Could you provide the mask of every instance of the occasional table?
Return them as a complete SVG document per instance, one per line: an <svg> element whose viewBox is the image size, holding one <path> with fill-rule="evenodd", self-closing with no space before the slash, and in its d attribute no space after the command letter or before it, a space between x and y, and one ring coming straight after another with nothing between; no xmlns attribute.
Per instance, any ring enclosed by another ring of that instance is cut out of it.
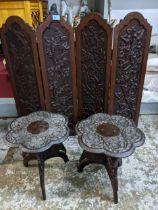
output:
<svg viewBox="0 0 158 210"><path fill-rule="evenodd" d="M69 134L68 121L66 117L60 114L56 114L43 111L39 111L30 114L27 116L21 117L13 121L9 126L8 131L6 137L6 142L9 146L18 147L22 150L24 166L28 166L28 162L31 160L37 159L38 161L40 180L41 189L42 189L43 200L47 199L46 198L44 179L44 162L48 159L54 157L61 157L66 163L68 160L66 153L66 149L62 143L68 138Z"/></svg>
<svg viewBox="0 0 158 210"><path fill-rule="evenodd" d="M113 189L114 203L118 203L118 194L117 196L118 187L117 170L119 166L120 166L122 162L122 158L130 156L135 150L135 148L140 146L144 143L145 139L145 135L141 130L137 128L133 121L121 116L115 115L109 115L102 113L97 113L84 120L80 122L76 125L76 132L78 136L78 140L80 145L83 150L78 168L78 172L82 172L84 167L92 163L96 163L103 164L105 167L109 176Z"/></svg>

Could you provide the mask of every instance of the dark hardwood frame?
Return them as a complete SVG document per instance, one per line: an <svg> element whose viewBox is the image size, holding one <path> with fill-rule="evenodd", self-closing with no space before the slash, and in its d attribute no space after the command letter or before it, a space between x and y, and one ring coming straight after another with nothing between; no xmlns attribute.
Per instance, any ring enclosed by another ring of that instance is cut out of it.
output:
<svg viewBox="0 0 158 210"><path fill-rule="evenodd" d="M113 114L114 112L114 104L116 81L116 73L117 63L118 53L119 37L122 30L128 26L131 21L135 19L135 20L139 21L140 25L142 25L146 30L146 38L144 52L144 58L143 58L140 81L137 93L137 96L136 111L133 119L136 124L138 124L138 121L140 109L142 94L143 87L146 70L148 55L148 48L149 50L151 32L152 28L145 18L139 13L137 12L132 12L125 16L125 17L114 29L114 35L113 50L112 61L111 78L110 93L110 97L108 111L109 114Z"/></svg>
<svg viewBox="0 0 158 210"><path fill-rule="evenodd" d="M4 54L7 64L7 69L11 78L12 84L13 93L15 98L16 103L17 111L19 115L23 115L23 113L21 111L19 103L19 98L18 100L17 94L18 90L16 89L16 85L14 79L13 73L11 69L12 69L12 67L10 61L10 57L7 44L5 40L5 34L12 23L17 23L22 29L26 31L27 35L28 34L31 41L32 52L35 70L37 82L37 88L39 92L39 96L40 102L41 110L45 110L45 105L44 101L43 88L40 70L38 53L37 49L35 32L26 22L19 17L17 16L12 16L8 18L6 22L3 26L1 30L1 36Z"/></svg>
<svg viewBox="0 0 158 210"><path fill-rule="evenodd" d="M108 110L108 101L109 93L108 93L110 82L110 78L111 60L111 56L112 38L112 29L105 19L104 20L100 14L95 12L93 13L91 13L85 17L84 18L76 29L75 31L76 39L76 55L77 81L78 99L78 111L79 119L81 119L82 113L81 114L82 105L81 86L81 53L80 55L81 49L81 43L80 39L81 33L84 27L86 27L89 22L94 20L95 21L106 31L108 39L107 43L107 57L105 69L105 75L106 79L105 84L105 88L104 107L104 112L107 112Z"/></svg>
<svg viewBox="0 0 158 210"><path fill-rule="evenodd" d="M51 24L54 20L52 20L52 16L50 14L45 21L40 25L36 33L38 45L40 61L42 74L44 87L45 100L46 106L46 110L48 111L52 111L51 108L51 102L49 89L48 82L48 73L47 68L48 70L47 64L45 50L45 45L43 41L43 35L46 29L48 29ZM61 26L65 28L68 31L70 35L70 64L71 68L72 86L73 104L73 114L75 122L77 119L77 100L76 73L75 57L74 42L74 33L72 28L63 18L59 21L61 25Z"/></svg>

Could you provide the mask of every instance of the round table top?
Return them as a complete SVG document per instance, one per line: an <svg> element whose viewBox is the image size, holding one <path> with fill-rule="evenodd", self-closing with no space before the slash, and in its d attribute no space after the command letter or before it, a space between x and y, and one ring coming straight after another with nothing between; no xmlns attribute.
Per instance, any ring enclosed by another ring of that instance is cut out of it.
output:
<svg viewBox="0 0 158 210"><path fill-rule="evenodd" d="M10 146L15 147L19 147L21 148L23 152L32 153L37 153L42 152L50 148L52 145L61 143L68 138L69 135L68 120L66 117L60 114L51 113L43 111L39 111L30 114L26 116L18 118L12 122L11 123L8 128L8 131L6 137L6 143Z"/></svg>
<svg viewBox="0 0 158 210"><path fill-rule="evenodd" d="M79 143L83 150L86 150L87 152L96 153L104 153L104 154L112 157L121 158L126 157L132 154L135 150L135 148L140 146L144 143L145 139L145 136L143 132L138 128L136 126L133 121L126 118L122 116L116 115L110 115L103 113L98 113L93 115L82 121L76 124L76 132L79 138Z"/></svg>

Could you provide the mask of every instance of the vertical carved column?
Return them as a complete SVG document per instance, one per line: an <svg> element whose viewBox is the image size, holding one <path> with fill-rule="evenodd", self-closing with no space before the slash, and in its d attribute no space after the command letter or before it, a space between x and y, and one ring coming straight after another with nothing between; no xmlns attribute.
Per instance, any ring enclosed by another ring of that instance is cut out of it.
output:
<svg viewBox="0 0 158 210"><path fill-rule="evenodd" d="M74 49L74 35L73 30L69 24L63 20L57 21L53 21L50 15L43 24L39 28L37 32L38 43L40 58L42 74L44 85L44 89L46 101L46 109L53 112L62 113L69 117L69 126L73 127L76 120L77 111L76 80L75 58Z"/></svg>
<svg viewBox="0 0 158 210"><path fill-rule="evenodd" d="M38 56L36 42L35 33L29 25L24 22L21 18L17 17L9 17L3 27L1 33L2 43L5 56L7 62L7 66L11 80L15 99L18 113L20 115L26 115L32 112L40 110L45 108L44 103L42 84Z"/></svg>
<svg viewBox="0 0 158 210"><path fill-rule="evenodd" d="M110 113L118 114L134 120L137 125L138 119L140 110L140 106L142 95L143 86L146 69L146 65L148 56L148 50L150 42L151 27L144 17L139 13L135 12L129 14L115 27L114 34L113 59L112 57L111 85L111 88L109 112Z"/></svg>
<svg viewBox="0 0 158 210"><path fill-rule="evenodd" d="M77 73L78 95L79 114L79 118L82 119L88 117L88 116L97 112L107 112L108 102L108 92L110 75L111 61L111 49L112 29L101 16L96 13L92 13L85 17L77 28L76 31L76 57Z"/></svg>

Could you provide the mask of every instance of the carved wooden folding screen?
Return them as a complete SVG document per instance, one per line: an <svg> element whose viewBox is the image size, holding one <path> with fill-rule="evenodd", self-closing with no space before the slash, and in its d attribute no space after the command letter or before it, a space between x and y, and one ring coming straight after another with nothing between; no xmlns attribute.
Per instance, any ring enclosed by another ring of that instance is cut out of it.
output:
<svg viewBox="0 0 158 210"><path fill-rule="evenodd" d="M41 66L42 73L44 86L46 109L53 112L62 113L69 117L70 125L74 124L76 116L76 105L77 101L76 88L76 77L75 66L74 43L74 37L73 30L69 24L63 20L57 21L53 21L50 15L43 24L38 28L37 34L39 50Z"/></svg>
<svg viewBox="0 0 158 210"><path fill-rule="evenodd" d="M7 67L9 71L9 74L11 78L17 109L19 115L25 115L38 110L44 109L44 105L43 94L41 79L40 72L36 42L35 34L31 27L24 22L21 18L17 17L9 17L3 27L1 33L2 42L4 51L5 57L7 61Z"/></svg>
<svg viewBox="0 0 158 210"><path fill-rule="evenodd" d="M92 13L83 19L79 25L76 30L76 58L77 69L78 91L79 119L85 118L90 115L97 112L107 112L108 102L108 94L110 74L111 52L111 48L112 30L111 28L101 16L95 13Z"/></svg>
<svg viewBox="0 0 158 210"><path fill-rule="evenodd" d="M111 81L111 92L109 112L115 114L119 114L132 119L137 123L138 121L138 117L139 113L143 87L145 73L146 69L146 65L150 40L151 31L151 27L141 14L134 12L136 13L131 13L125 17L123 21L115 27L114 32L114 43L112 64Z"/></svg>

